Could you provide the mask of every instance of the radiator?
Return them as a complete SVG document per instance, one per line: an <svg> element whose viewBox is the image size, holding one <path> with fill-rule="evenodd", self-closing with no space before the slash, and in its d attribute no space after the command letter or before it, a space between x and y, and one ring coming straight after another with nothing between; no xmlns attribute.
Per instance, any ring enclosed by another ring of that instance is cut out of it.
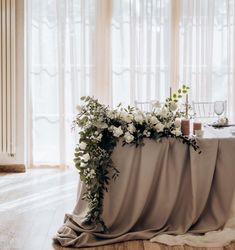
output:
<svg viewBox="0 0 235 250"><path fill-rule="evenodd" d="M16 94L15 71L15 7L15 0L0 0L1 13L0 14L0 153L6 153L13 157L15 153L16 129Z"/></svg>

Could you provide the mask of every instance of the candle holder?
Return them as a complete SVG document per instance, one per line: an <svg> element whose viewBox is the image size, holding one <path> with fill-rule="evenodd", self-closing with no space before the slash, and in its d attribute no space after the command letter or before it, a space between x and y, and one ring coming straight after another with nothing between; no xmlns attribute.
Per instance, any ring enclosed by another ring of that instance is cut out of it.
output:
<svg viewBox="0 0 235 250"><path fill-rule="evenodd" d="M182 119L181 122L181 131L183 135L189 136L190 132L190 120L188 119Z"/></svg>
<svg viewBox="0 0 235 250"><path fill-rule="evenodd" d="M195 131L198 130L202 130L202 123L200 122L193 122L193 133L195 136Z"/></svg>

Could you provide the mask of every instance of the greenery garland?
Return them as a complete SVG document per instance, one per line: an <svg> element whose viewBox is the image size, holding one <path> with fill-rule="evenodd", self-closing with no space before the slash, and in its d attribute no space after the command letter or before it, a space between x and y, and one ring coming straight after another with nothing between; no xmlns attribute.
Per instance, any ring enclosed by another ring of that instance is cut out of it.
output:
<svg viewBox="0 0 235 250"><path fill-rule="evenodd" d="M86 190L83 194L82 198L88 202L89 210L85 218L87 223L92 224L101 224L104 230L107 230L104 222L101 217L103 205L104 191L108 191L108 186L110 181L110 177L115 180L118 176L119 172L112 162L111 155L119 140L122 140L123 145L127 144L142 145L144 138L152 139L158 142L163 138L177 138L183 143L193 147L195 151L201 152L195 139L182 135L181 130L181 123L180 119L186 114L183 112L179 112L177 105L178 98L168 98L164 106L160 107L158 101L155 105L153 112L149 113L144 112L129 106L125 109L120 105L115 109L111 109L106 106L101 104L94 98L88 96L80 98L86 103L81 109L74 122L76 126L81 128L79 135L80 136L79 143L75 149L75 157L74 159L75 165L79 172L81 181L85 184ZM179 89L178 93L187 93L188 87L183 86L183 89Z"/></svg>

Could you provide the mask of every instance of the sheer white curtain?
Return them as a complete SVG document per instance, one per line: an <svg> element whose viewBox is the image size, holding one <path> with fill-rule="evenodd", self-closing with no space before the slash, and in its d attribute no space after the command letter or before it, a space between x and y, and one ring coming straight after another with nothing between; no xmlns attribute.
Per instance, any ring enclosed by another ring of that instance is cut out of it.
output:
<svg viewBox="0 0 235 250"><path fill-rule="evenodd" d="M235 0L180 0L180 28L179 39L180 43L179 50L179 82L183 82L191 86L190 96L191 94L191 100L200 101L205 101L228 100L228 113L231 119L234 118L235 106L235 94L234 61L235 55L234 51L235 43L234 37L235 21Z"/></svg>
<svg viewBox="0 0 235 250"><path fill-rule="evenodd" d="M76 136L71 132L71 124L81 96L86 95L93 95L99 98L101 102L112 105L120 103L133 104L135 100L151 100L156 99L163 101L169 94L169 86L176 88L178 84L186 83L191 86L190 97L193 101L227 100L230 118L235 114L235 77L234 63L235 9L234 0L59 0L28 0L28 86L31 93L32 104L28 111L32 114L29 130L32 139L31 144L31 164L38 164L42 163L64 165L72 161L74 144Z"/></svg>
<svg viewBox="0 0 235 250"><path fill-rule="evenodd" d="M76 1L36 0L27 1L29 5L28 12L28 49L28 80L31 91L32 109L32 126L30 132L32 136L31 151L31 164L40 164L42 163L64 165L71 161L75 135L71 131L72 120L76 111L75 109L79 101L80 97L91 93L93 80L94 68L93 50L95 23L96 0Z"/></svg>
<svg viewBox="0 0 235 250"><path fill-rule="evenodd" d="M170 0L113 0L112 33L112 72L113 104L115 105L120 102L128 104L133 104L135 100L152 100L157 99L163 101L169 93L170 79L169 69L170 49Z"/></svg>
<svg viewBox="0 0 235 250"><path fill-rule="evenodd" d="M31 164L50 164L65 165L71 162L73 155L73 149L76 137L71 131L71 125L80 97L84 95L94 95L106 104L115 105L120 102L127 104L132 103L137 99L164 99L169 88L169 0L158 0L154 1L144 0L133 1L127 0L68 0L28 0L28 74L28 79L31 92L32 107L28 109L32 112L31 128L29 132L32 136L30 160Z"/></svg>

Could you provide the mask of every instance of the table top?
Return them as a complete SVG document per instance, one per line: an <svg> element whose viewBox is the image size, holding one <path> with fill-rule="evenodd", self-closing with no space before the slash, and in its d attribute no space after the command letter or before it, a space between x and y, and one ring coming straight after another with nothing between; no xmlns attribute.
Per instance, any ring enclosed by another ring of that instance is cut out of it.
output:
<svg viewBox="0 0 235 250"><path fill-rule="evenodd" d="M235 126L219 128L215 128L211 126L207 126L205 127L204 128L204 134L203 138L234 138L235 140L235 135L233 135L235 133ZM232 131L234 131L234 132L232 135Z"/></svg>

